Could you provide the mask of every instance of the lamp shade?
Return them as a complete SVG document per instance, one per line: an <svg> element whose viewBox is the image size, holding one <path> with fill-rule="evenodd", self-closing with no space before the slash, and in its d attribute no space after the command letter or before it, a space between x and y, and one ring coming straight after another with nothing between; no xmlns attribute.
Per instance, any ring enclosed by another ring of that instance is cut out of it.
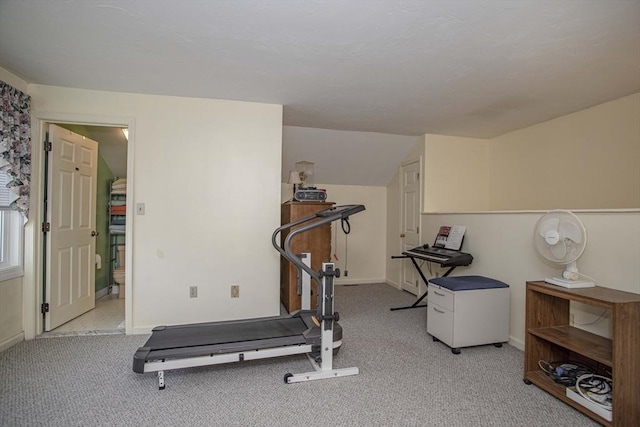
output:
<svg viewBox="0 0 640 427"><path fill-rule="evenodd" d="M306 161L295 162L295 168L299 175L300 179L302 182L302 186L306 188L313 188L314 182L314 163Z"/></svg>
<svg viewBox="0 0 640 427"><path fill-rule="evenodd" d="M300 179L299 172L295 171L290 171L290 174L288 180L288 184L301 184L302 182Z"/></svg>

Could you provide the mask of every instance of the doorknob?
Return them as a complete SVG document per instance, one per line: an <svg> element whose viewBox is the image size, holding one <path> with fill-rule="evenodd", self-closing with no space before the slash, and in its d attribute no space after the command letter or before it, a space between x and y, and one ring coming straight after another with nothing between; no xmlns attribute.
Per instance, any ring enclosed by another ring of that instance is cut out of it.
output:
<svg viewBox="0 0 640 427"><path fill-rule="evenodd" d="M400 235L401 238L404 238L405 236L404 232L403 234L402 232Z"/></svg>
<svg viewBox="0 0 640 427"><path fill-rule="evenodd" d="M91 236L94 237L100 234L98 233L100 232L98 232L94 230L91 232Z"/></svg>

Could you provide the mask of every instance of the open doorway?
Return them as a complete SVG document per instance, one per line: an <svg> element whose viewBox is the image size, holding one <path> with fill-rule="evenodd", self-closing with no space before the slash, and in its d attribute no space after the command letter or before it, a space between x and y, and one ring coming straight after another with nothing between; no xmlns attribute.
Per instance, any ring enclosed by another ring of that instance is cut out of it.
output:
<svg viewBox="0 0 640 427"><path fill-rule="evenodd" d="M46 218L53 218L58 209L52 206L58 201L75 207L65 208L70 214L62 214L63 229L85 228L81 235L91 233L90 246L78 244L76 251L71 243L57 243L59 238L55 231L60 221L52 221L50 233L45 234L43 268L45 275L42 296L49 310L44 315L44 330L54 334L113 333L125 333L124 267L127 155L127 128L67 123L57 123L52 121L48 125L50 143L55 132L64 135L56 141L72 154L74 144L82 146L74 157L87 157L92 143L96 148L95 160L85 163L94 163L93 179L87 174L75 179L72 174L77 172L82 161L75 159L69 174L54 159L66 157L55 150L49 152L43 177L56 185L47 182L43 203ZM72 263L76 259L80 259L79 266L72 269L77 271L88 270L83 273L76 273L79 278L56 271L56 264ZM71 294L79 294L91 299L91 304L73 308L75 297ZM62 311L71 307L72 314L53 321L56 308ZM92 218L80 221L77 225L67 218L79 217L90 210ZM82 180L86 182L95 181L94 190L86 191L77 182ZM82 250L91 247L91 253L83 257ZM76 285L73 281L80 281L83 285ZM91 230L87 229L86 224L91 224ZM91 204L83 199L91 198ZM56 180L57 174L64 178ZM65 252L74 255L65 257ZM87 207L78 206L84 203Z"/></svg>

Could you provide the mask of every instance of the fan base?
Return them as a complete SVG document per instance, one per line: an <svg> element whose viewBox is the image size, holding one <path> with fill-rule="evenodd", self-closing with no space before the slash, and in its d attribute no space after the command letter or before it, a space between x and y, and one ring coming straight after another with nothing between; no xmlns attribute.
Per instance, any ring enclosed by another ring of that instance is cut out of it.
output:
<svg viewBox="0 0 640 427"><path fill-rule="evenodd" d="M545 282L551 284L559 286L566 288L583 288L594 287L595 283L593 281L579 280L568 280L561 278L545 278Z"/></svg>

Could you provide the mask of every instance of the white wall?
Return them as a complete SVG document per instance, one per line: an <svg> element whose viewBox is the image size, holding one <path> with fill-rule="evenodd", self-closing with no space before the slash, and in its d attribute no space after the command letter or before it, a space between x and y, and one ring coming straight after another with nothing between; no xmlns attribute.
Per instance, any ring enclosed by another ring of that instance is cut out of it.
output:
<svg viewBox="0 0 640 427"><path fill-rule="evenodd" d="M386 234L386 212L387 208L386 187L317 184L318 188L327 189L328 201L337 205L360 204L365 205L365 211L358 213L350 218L351 232L346 238L342 230L340 221L332 222L332 260L341 271L343 275L334 283L339 284L352 284L381 283L385 280ZM282 202L292 199L292 185L282 184ZM348 269L348 277L344 276L344 271ZM337 254L338 260L333 258L333 254Z"/></svg>
<svg viewBox="0 0 640 427"><path fill-rule="evenodd" d="M458 267L452 275L481 275L500 280L510 285L511 300L510 333L512 342L523 349L524 342L525 282L535 280L542 280L546 277L558 277L564 267L547 263L537 254L533 242L534 229L537 221L545 212L506 213L423 214L423 239L432 240L441 225L463 224L467 226L463 250L474 255L473 263L468 267ZM579 271L594 278L600 286L636 293L640 292L640 212L575 212L585 225L588 235L588 245L583 255L578 261ZM601 310L594 311L574 306L576 324L593 322L601 314ZM596 324L582 327L605 336L610 336L610 319L608 315Z"/></svg>
<svg viewBox="0 0 640 427"><path fill-rule="evenodd" d="M132 247L127 250L133 261L127 264L127 332L146 332L156 325L235 319L275 315L279 314L279 260L270 243L271 232L279 225L282 121L282 107L278 105L94 91L35 85L31 85L32 109L36 118L67 118L73 122L77 116L90 122L124 121L130 124L129 179L129 207L145 202L147 212L142 216L130 214L128 218ZM240 284L240 299L230 299L230 284ZM198 298L190 300L188 290L191 285L198 286ZM36 213L40 210L37 201L31 205ZM41 160L33 168L42 168ZM36 289L39 283L28 283ZM33 141L42 140L38 134Z"/></svg>
<svg viewBox="0 0 640 427"><path fill-rule="evenodd" d="M7 348L24 339L22 312L23 297L22 292L23 277L20 277L0 282L0 352Z"/></svg>

